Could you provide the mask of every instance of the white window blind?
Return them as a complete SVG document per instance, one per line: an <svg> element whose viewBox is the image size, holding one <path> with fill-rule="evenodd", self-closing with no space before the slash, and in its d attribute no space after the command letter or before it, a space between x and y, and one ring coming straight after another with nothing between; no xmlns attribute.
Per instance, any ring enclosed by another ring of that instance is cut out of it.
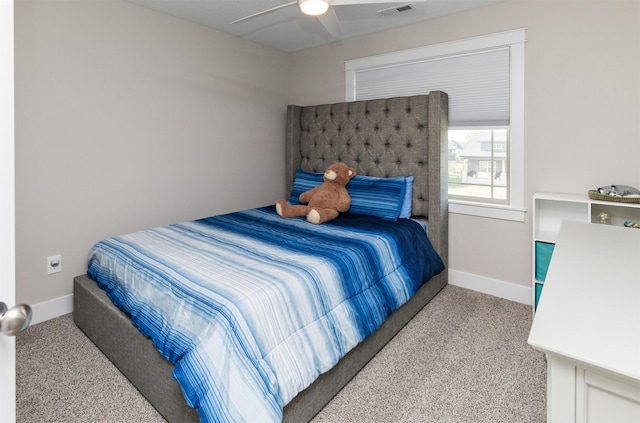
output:
<svg viewBox="0 0 640 423"><path fill-rule="evenodd" d="M436 57L412 62L355 70L353 77L355 99L360 100L424 94L434 90L447 92L449 99L449 126L454 127L477 126L509 126L510 84L509 47L490 50Z"/></svg>
<svg viewBox="0 0 640 423"><path fill-rule="evenodd" d="M506 198L507 204L500 204L471 196L463 200L455 198L449 200L449 212L502 219L524 221L524 61L525 29L521 29L455 41L349 60L345 62L345 77L346 101L424 94L434 90L446 91L449 101L449 129L505 128L508 132L509 142L505 166L507 173L501 177L507 182L508 194Z"/></svg>

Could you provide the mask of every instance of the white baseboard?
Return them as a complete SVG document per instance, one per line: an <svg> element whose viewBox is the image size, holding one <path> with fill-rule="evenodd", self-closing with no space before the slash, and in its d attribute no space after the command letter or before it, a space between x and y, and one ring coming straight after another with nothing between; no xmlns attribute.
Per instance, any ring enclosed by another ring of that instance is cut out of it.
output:
<svg viewBox="0 0 640 423"><path fill-rule="evenodd" d="M513 301L530 305L532 304L532 289L528 287L464 272L452 269L448 269L448 275L449 283L454 285L506 299ZM73 312L73 294L69 294L55 299L32 305L31 305L33 312L32 324L39 323Z"/></svg>
<svg viewBox="0 0 640 423"><path fill-rule="evenodd" d="M31 305L33 315L31 323L33 325L73 312L73 293L65 296L40 303Z"/></svg>
<svg viewBox="0 0 640 423"><path fill-rule="evenodd" d="M451 285L458 286L524 304L531 305L533 296L532 292L532 288L507 282L452 269L448 269L448 280Z"/></svg>

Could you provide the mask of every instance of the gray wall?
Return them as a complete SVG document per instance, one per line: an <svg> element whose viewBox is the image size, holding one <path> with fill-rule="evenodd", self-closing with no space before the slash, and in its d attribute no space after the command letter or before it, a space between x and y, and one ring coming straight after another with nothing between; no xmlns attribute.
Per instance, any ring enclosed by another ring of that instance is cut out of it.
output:
<svg viewBox="0 0 640 423"><path fill-rule="evenodd" d="M347 60L522 28L527 28L525 55L525 204L530 209L532 195L538 191L586 193L589 189L613 183L640 186L640 3L636 0L547 0L512 0L475 10L401 28L302 51L293 55L291 71L294 102L308 104L343 101L345 97L344 64ZM450 269L478 276L483 280L499 281L529 287L531 283L531 213L529 209L524 223L450 214ZM449 280L455 282L455 271Z"/></svg>
<svg viewBox="0 0 640 423"><path fill-rule="evenodd" d="M86 272L86 254L93 243L105 237L149 227L272 203L284 193L284 134L289 75L288 54L120 1L18 1L15 8L16 104L16 301L34 304L72 293L72 276ZM46 256L62 253L63 272L53 275L46 275Z"/></svg>
<svg viewBox="0 0 640 423"><path fill-rule="evenodd" d="M640 10L638 0L593 0L565 1L514 0L406 27L288 54L120 1L80 2L16 1L16 259L17 301L35 304L72 293L72 277L85 271L87 249L101 238L130 231L270 203L284 194L284 117L287 103L306 104L344 101L344 60L527 27L525 84L526 199L537 191L585 193L590 188L611 183L623 183L640 187ZM455 215L450 218L450 268L479 277L529 287L531 267L531 212L522 223ZM46 276L46 256L62 253L63 272Z"/></svg>

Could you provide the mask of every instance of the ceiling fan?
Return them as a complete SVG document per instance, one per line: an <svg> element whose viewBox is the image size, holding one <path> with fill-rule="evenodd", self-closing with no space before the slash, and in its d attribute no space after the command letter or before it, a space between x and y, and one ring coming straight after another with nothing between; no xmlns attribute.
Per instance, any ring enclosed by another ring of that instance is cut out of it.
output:
<svg viewBox="0 0 640 423"><path fill-rule="evenodd" d="M230 24L236 24L278 10L291 6L297 5L304 14L313 16L317 16L322 24L333 37L337 37L341 32L340 23L332 6L352 5L367 4L390 3L423 2L427 0L402 0L398 1L390 0L296 0L275 7L258 12L230 22Z"/></svg>

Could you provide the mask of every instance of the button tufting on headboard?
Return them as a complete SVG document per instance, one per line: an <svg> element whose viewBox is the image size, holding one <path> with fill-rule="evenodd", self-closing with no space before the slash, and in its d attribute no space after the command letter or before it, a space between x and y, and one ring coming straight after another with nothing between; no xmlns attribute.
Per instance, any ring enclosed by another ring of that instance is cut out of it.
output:
<svg viewBox="0 0 640 423"><path fill-rule="evenodd" d="M446 94L438 92L434 98L434 109L430 110L430 96L401 97L300 107L291 110L299 115L297 126L288 122L288 136L287 141L298 148L299 152L288 150L290 175L294 174L297 166L307 171L321 172L334 162L341 161L355 168L357 174L386 177L405 175L414 175L413 205L412 210L413 215L428 216L430 207L437 211L437 204L430 205L430 186L440 186L441 173L438 167L442 159L446 165L446 134L438 129L447 123L446 110L441 109L443 104L448 107ZM443 195L446 202L446 184L436 195ZM430 154L436 157L434 164L430 166ZM288 190L292 183L292 176L288 176ZM289 134L298 134L294 141ZM435 142L429 143L430 133Z"/></svg>

